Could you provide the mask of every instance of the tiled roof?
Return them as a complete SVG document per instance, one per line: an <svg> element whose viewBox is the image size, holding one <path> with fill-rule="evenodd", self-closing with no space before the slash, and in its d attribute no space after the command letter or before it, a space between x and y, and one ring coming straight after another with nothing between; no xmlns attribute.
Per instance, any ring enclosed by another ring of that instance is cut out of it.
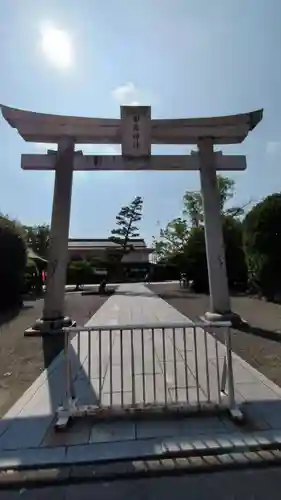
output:
<svg viewBox="0 0 281 500"><path fill-rule="evenodd" d="M108 239L76 239L70 238L68 241L68 249L81 249L94 248L99 249L114 248L118 248L118 244ZM142 239L132 239L128 241L128 245L132 245L136 248L146 248L146 242Z"/></svg>

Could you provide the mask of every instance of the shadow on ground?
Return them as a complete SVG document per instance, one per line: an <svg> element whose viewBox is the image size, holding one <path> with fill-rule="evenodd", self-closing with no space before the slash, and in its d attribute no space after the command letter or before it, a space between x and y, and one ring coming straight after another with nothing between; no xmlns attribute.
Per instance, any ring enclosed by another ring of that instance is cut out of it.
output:
<svg viewBox="0 0 281 500"><path fill-rule="evenodd" d="M260 328L246 323L238 326L236 326L236 330L238 330L245 333L256 336L275 342L281 343L281 331L274 331L261 328Z"/></svg>
<svg viewBox="0 0 281 500"><path fill-rule="evenodd" d="M34 303L33 304L28 303L24 303L21 307L18 307L4 313L0 314L0 327L1 327L7 323L11 322L13 320L18 317L20 313L29 309L33 309L34 305ZM34 301L34 299L33 298L33 303Z"/></svg>
<svg viewBox="0 0 281 500"><path fill-rule="evenodd" d="M33 325L36 320L42 316L43 300L36 300L32 302L24 303L24 307L16 315L5 316L6 323L0 324L1 336L0 363L1 368L0 373L0 417L4 415L29 387L42 372L44 368L48 368L53 361L63 348L63 340L60 334L57 338L37 337L24 337L24 331ZM97 311L107 300L109 296L95 296L83 297L79 294L66 294L65 303L65 313L77 322L78 325L84 325Z"/></svg>
<svg viewBox="0 0 281 500"><path fill-rule="evenodd" d="M91 295L103 297L109 296L108 297L116 293L115 289L108 289L103 293L101 293L97 290L92 290L88 289L90 290L83 290L81 293L82 296L89 295Z"/></svg>
<svg viewBox="0 0 281 500"><path fill-rule="evenodd" d="M100 294L97 290L93 289L89 289L81 291L81 295L91 295L100 296L111 295L115 294L116 295L136 297L151 297L151 292L149 291L139 292L125 291L113 289L109 290L104 294ZM192 298L196 299L197 295L188 291L182 291L181 293L177 293L177 291L165 291L158 294L160 298L166 299L171 298L180 298L184 299L187 298L191 299ZM152 286L151 288L152 292L153 290Z"/></svg>

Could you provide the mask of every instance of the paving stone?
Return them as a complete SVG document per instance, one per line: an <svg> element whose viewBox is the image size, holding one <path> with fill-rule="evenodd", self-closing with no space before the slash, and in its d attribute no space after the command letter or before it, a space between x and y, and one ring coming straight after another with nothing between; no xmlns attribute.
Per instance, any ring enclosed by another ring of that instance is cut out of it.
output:
<svg viewBox="0 0 281 500"><path fill-rule="evenodd" d="M72 445L87 444L89 442L92 426L91 420L86 418L84 419L81 418L75 421L70 427L66 429L62 432L57 432L52 425L49 430L45 436L41 444L41 447L71 446Z"/></svg>
<svg viewBox="0 0 281 500"><path fill-rule="evenodd" d="M47 431L54 420L54 415L42 416L35 416L33 417L19 418L12 421L6 433L0 438L0 450L15 450L39 447Z"/></svg>
<svg viewBox="0 0 281 500"><path fill-rule="evenodd" d="M120 441L135 440L135 424L131 422L125 421L127 422L117 422L97 423L93 426L91 432L89 442L92 443L96 443L109 442Z"/></svg>
<svg viewBox="0 0 281 500"><path fill-rule="evenodd" d="M121 406L122 402L122 393L120 392L115 392L111 393L107 392L102 392L102 396L101 401L102 405L108 407L112 405L115 406ZM132 400L133 402L132 396L132 392L130 391L124 391L123 394L123 405L132 405Z"/></svg>
<svg viewBox="0 0 281 500"><path fill-rule="evenodd" d="M179 436L181 432L180 421L168 421L162 420L164 421L141 421L137 422L136 427L136 433L137 439L141 439L157 437L161 437Z"/></svg>
<svg viewBox="0 0 281 500"><path fill-rule="evenodd" d="M244 463L244 464L249 463L249 459L246 457L244 453L240 453L236 452L234 453L230 453L231 458L237 463L239 464Z"/></svg>
<svg viewBox="0 0 281 500"><path fill-rule="evenodd" d="M182 468L187 467L188 463L188 462L187 458L182 457L180 458L176 458L174 459L174 463L175 463L177 468Z"/></svg>
<svg viewBox="0 0 281 500"><path fill-rule="evenodd" d="M276 459L281 460L281 450L272 450L271 452L274 456Z"/></svg>
<svg viewBox="0 0 281 500"><path fill-rule="evenodd" d="M11 469L16 468L20 465L21 467L25 467L35 466L64 464L66 459L66 447L57 447L55 448L26 449L11 451L1 451L0 460L0 468L5 469Z"/></svg>
<svg viewBox="0 0 281 500"><path fill-rule="evenodd" d="M279 431L275 431L275 429L271 435L272 435L272 439L275 440L273 441L279 444L281 444L281 432Z"/></svg>
<svg viewBox="0 0 281 500"><path fill-rule="evenodd" d="M109 446L108 442L77 446L68 447L66 451L66 463L88 463L86 462L94 463L95 461L102 462L110 460L132 460L146 458L149 456L161 455L166 451L161 441L152 439L138 441L132 440L133 441L111 442Z"/></svg>
<svg viewBox="0 0 281 500"><path fill-rule="evenodd" d="M223 433L227 432L227 429L219 417L214 417L210 416L202 417L189 417L185 419L181 422L181 433L187 435L191 435L205 434L219 433Z"/></svg>
<svg viewBox="0 0 281 500"><path fill-rule="evenodd" d="M177 440L176 437L175 439L166 441L166 440L162 442L163 448L164 449L172 453L177 453L182 451L182 448L180 444ZM193 448L192 446L191 449Z"/></svg>
<svg viewBox="0 0 281 500"><path fill-rule="evenodd" d="M79 398L79 404L84 405L97 405L99 401L99 384L98 379L89 379L84 376L79 376L74 382L74 387L75 393Z"/></svg>
<svg viewBox="0 0 281 500"><path fill-rule="evenodd" d="M245 451L244 454L249 460L251 462L260 462L261 460L261 456L257 453L259 452L249 452Z"/></svg>
<svg viewBox="0 0 281 500"><path fill-rule="evenodd" d="M230 442L231 440L231 445L237 447L245 447L249 446L246 440L248 437L249 436L245 436L235 433L237 434L230 435L229 438ZM257 444L256 442L255 440L255 444Z"/></svg>
<svg viewBox="0 0 281 500"><path fill-rule="evenodd" d="M206 464L212 466L216 466L220 464L219 459L214 455L205 455L207 456L203 456L202 458Z"/></svg>
<svg viewBox="0 0 281 500"><path fill-rule="evenodd" d="M208 438L204 438L204 443L205 443L207 448L215 451L221 448L221 444L217 441L214 439Z"/></svg>
<svg viewBox="0 0 281 500"><path fill-rule="evenodd" d="M220 462L225 465L232 465L234 462L234 460L230 454L222 454L224 455L220 455L217 457Z"/></svg>
<svg viewBox="0 0 281 500"><path fill-rule="evenodd" d="M202 441L197 439L198 440L192 440L192 444L195 449L198 450L205 450L207 448L206 443Z"/></svg>
<svg viewBox="0 0 281 500"><path fill-rule="evenodd" d="M185 371L185 364L183 360L181 360L176 363L176 377L175 374L175 367L173 362L169 361L165 363L160 362L159 367L160 365L162 374L166 369L166 378L169 385L173 387L177 386L180 387L186 387L186 374L187 374L187 383L188 387L195 387L196 383L195 379L190 370L187 362L187 373Z"/></svg>
<svg viewBox="0 0 281 500"><path fill-rule="evenodd" d="M194 444L192 440L182 439L178 439L178 441L177 442L181 450L182 450L185 452L194 452L195 448Z"/></svg>
<svg viewBox="0 0 281 500"><path fill-rule="evenodd" d="M187 459L190 465L190 466L197 467L202 467L202 466L204 463L203 458L198 456L190 456L192 457L188 457L188 459Z"/></svg>
<svg viewBox="0 0 281 500"><path fill-rule="evenodd" d="M144 380L145 394L143 394L143 378L140 374L135 377L135 392L136 402L143 402L143 396L145 396L145 402L148 403L156 402L159 403L165 403L165 389L164 378L162 374L160 375L155 375L155 377L151 375L145 375ZM169 400L169 395L167 389L167 400ZM155 394L154 391L154 383L155 385Z"/></svg>
<svg viewBox="0 0 281 500"><path fill-rule="evenodd" d="M255 383L239 383L235 384L236 391L247 401L252 400L256 401L261 400L276 400L278 396L266 386L260 382Z"/></svg>
<svg viewBox="0 0 281 500"><path fill-rule="evenodd" d="M67 452L66 459L67 463L84 464L88 462L94 463L96 461L104 461L112 459L116 459L116 460L124 458L124 456L129 455L133 452L129 446L128 448L128 442L124 442L121 447L119 442L112 442L109 447L108 443L98 443L87 445L75 446L67 448Z"/></svg>
<svg viewBox="0 0 281 500"><path fill-rule="evenodd" d="M264 460L269 461L273 461L275 458L272 452L270 451L262 450L257 452L260 457Z"/></svg>
<svg viewBox="0 0 281 500"><path fill-rule="evenodd" d="M254 435L246 435L244 439L247 446L251 447L254 446L258 446L259 444L259 442L255 439Z"/></svg>
<svg viewBox="0 0 281 500"><path fill-rule="evenodd" d="M217 435L217 440L219 444L220 444L222 448L232 448L234 445L232 441L233 437L232 435L228 435L227 437L222 435L218 436Z"/></svg>
<svg viewBox="0 0 281 500"><path fill-rule="evenodd" d="M189 387L188 392L188 403L191 405L197 404L196 405L206 402L206 395L200 388L197 394L197 389L194 387ZM186 389L184 388L179 388L178 391L178 400L184 402L186 402ZM169 396L170 399L175 402L176 400L175 389L173 388L169 388L168 392ZM199 395L199 400L198 398Z"/></svg>
<svg viewBox="0 0 281 500"><path fill-rule="evenodd" d="M272 442L271 441L267 436L260 434L255 434L255 437L259 445L260 443L261 447L263 445L268 445Z"/></svg>

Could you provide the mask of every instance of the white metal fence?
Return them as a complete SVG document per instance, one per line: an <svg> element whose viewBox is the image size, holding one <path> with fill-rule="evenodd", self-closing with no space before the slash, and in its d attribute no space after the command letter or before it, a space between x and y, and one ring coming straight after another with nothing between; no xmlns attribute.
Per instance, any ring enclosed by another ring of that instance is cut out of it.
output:
<svg viewBox="0 0 281 500"><path fill-rule="evenodd" d="M221 409L228 408L234 417L239 418L240 414L235 404L230 323L225 322L207 323L202 321L195 323L154 324L77 327L64 329L65 335L65 397L62 406L58 408L56 426L65 427L70 418L91 415L102 418L153 412L167 413L172 412L178 413L203 410L212 408ZM217 329L225 331L225 345L221 344L216 337ZM86 392L88 399L81 404ZM207 331L212 331L212 335L208 335Z"/></svg>

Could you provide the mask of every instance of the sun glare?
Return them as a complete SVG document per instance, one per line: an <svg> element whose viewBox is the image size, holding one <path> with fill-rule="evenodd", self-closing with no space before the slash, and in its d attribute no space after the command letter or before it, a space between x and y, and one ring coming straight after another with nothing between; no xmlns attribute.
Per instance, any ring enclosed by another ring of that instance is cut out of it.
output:
<svg viewBox="0 0 281 500"><path fill-rule="evenodd" d="M58 67L63 69L71 67L73 62L73 50L71 40L68 34L64 31L49 25L45 26L41 29L41 46L44 53L47 59L54 65Z"/></svg>

